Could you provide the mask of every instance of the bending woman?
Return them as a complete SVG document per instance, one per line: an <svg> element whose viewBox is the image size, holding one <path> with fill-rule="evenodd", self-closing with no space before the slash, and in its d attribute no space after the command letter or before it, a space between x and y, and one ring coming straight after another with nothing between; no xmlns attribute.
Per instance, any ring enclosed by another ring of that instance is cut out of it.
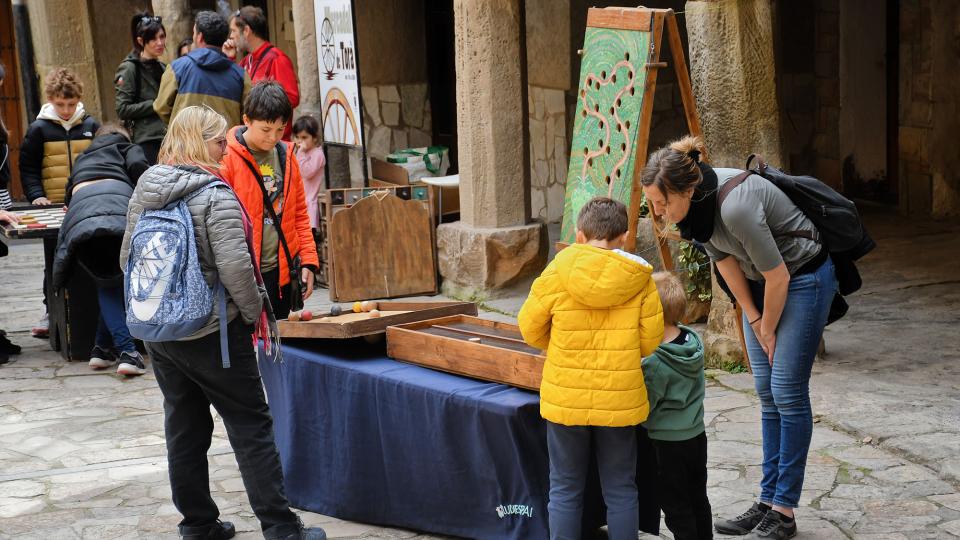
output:
<svg viewBox="0 0 960 540"><path fill-rule="evenodd" d="M748 511L730 520L720 520L714 525L718 533L737 535L751 534L750 538L789 538L797 534L794 512L799 503L813 424L808 385L811 371L837 285L832 262L825 247L815 241L790 234L799 231L816 232L815 226L783 192L763 178L753 174L729 192L721 206L717 195L725 183L744 171L726 168L713 169L701 160L705 153L701 138L686 137L652 153L642 173L643 192L657 215L678 226L684 238L702 243L741 307L749 359L762 411L763 462L760 499Z"/></svg>

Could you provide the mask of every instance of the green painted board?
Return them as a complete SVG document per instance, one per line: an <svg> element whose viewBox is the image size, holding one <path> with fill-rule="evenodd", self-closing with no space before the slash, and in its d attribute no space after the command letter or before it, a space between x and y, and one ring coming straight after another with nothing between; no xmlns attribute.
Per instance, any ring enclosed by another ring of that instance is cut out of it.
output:
<svg viewBox="0 0 960 540"><path fill-rule="evenodd" d="M646 64L651 36L649 32L603 28L587 27L582 59L578 97L567 181L560 241L569 244L575 243L577 215L584 204L595 196L607 196L624 202L629 209L632 187L640 116L646 78Z"/></svg>

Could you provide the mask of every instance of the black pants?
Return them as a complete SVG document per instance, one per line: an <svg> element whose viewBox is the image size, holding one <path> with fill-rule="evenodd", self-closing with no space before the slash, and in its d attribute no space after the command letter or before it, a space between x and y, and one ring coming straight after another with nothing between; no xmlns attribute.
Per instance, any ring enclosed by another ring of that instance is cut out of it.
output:
<svg viewBox="0 0 960 540"><path fill-rule="evenodd" d="M664 511L666 524L676 540L713 539L713 528L711 507L707 495L707 437L704 432L696 437L683 441L670 441L652 440L657 456L661 507Z"/></svg>
<svg viewBox="0 0 960 540"><path fill-rule="evenodd" d="M291 289L289 284L281 288L279 285L279 269L277 268L262 274L264 285L267 291L270 302L273 308L274 314L277 320L281 320L286 319L289 314L291 309L290 300Z"/></svg>
<svg viewBox="0 0 960 540"><path fill-rule="evenodd" d="M290 509L284 491L281 465L274 438L272 417L265 399L256 356L251 339L252 329L238 317L228 325L231 367L224 370L221 361L219 331L196 340L147 343L147 349L151 356L157 381L164 397L165 425L170 480L173 502L182 515L181 529L210 525L219 518L219 511L210 494L207 456L214 426L210 411L211 403L223 419L231 445L234 450L248 498L267 539L298 531L299 519Z"/></svg>

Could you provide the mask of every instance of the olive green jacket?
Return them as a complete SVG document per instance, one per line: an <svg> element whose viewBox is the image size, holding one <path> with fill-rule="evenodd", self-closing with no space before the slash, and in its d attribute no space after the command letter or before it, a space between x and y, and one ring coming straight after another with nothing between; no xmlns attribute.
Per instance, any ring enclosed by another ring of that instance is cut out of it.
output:
<svg viewBox="0 0 960 540"><path fill-rule="evenodd" d="M132 125L132 142L139 143L162 140L166 132L166 126L152 107L158 92L165 65L158 61L142 61L136 52L131 52L118 67L115 76L116 98L116 110L119 118L128 126ZM139 95L137 95L137 81L139 77Z"/></svg>

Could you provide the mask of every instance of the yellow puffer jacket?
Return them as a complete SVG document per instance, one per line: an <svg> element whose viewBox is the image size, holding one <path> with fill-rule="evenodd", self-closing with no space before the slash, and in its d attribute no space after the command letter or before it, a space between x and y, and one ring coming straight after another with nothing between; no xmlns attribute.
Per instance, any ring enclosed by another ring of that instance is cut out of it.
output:
<svg viewBox="0 0 960 540"><path fill-rule="evenodd" d="M636 425L646 420L649 410L641 363L642 357L652 354L660 343L664 330L661 303L651 276L652 267L640 258L620 251L613 251L582 244L576 244L562 250L535 281L518 317L521 331L526 343L547 351L540 392L541 414L546 420L563 425L620 427Z"/></svg>

